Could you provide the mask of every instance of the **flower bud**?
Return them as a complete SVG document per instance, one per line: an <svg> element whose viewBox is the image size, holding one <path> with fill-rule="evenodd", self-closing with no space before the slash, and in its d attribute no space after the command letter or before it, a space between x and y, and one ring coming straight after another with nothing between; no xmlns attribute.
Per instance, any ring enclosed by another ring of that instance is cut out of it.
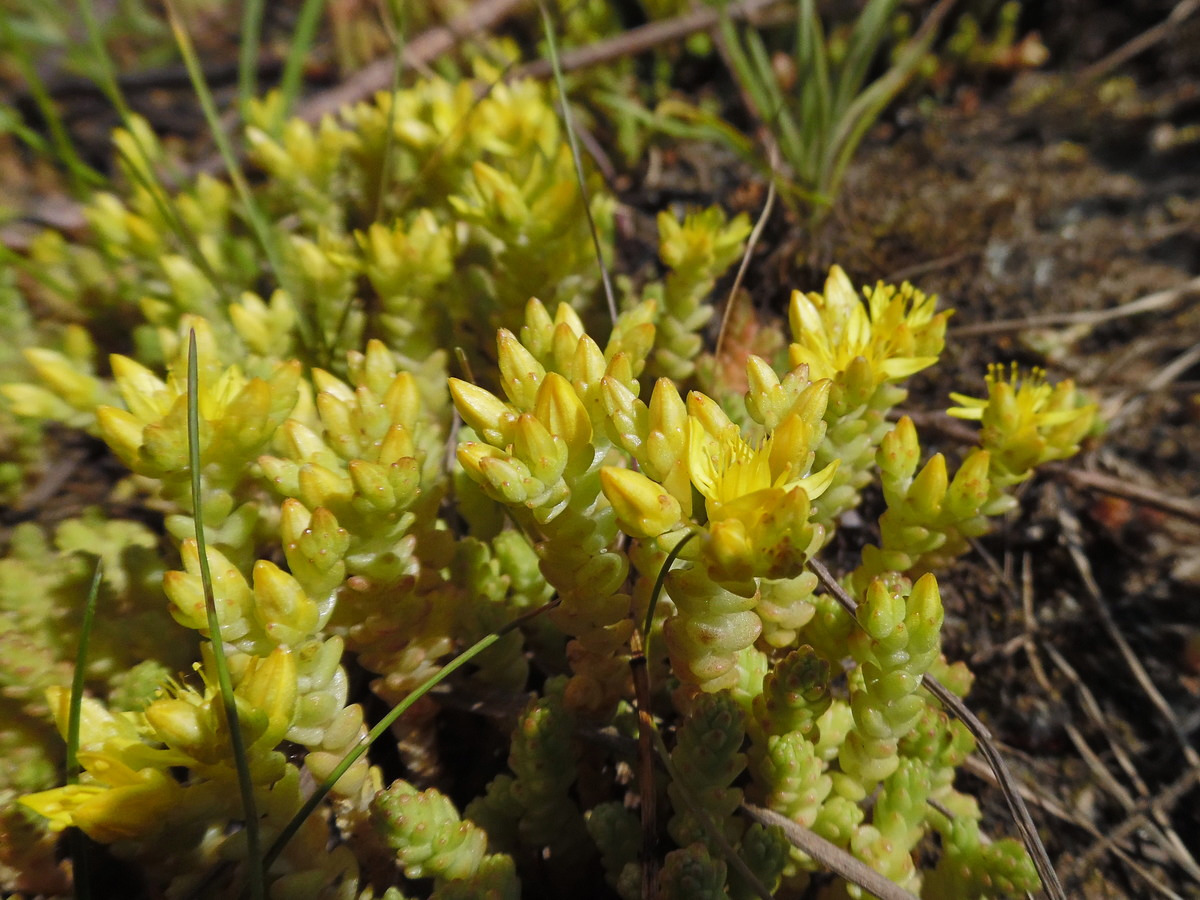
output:
<svg viewBox="0 0 1200 900"><path fill-rule="evenodd" d="M262 748L274 748L288 732L296 715L297 699L297 682L295 654L289 649L281 646L275 648L267 658L253 657L236 690L237 696L266 716L266 728L255 743Z"/></svg>
<svg viewBox="0 0 1200 900"><path fill-rule="evenodd" d="M919 515L926 520L931 520L937 517L941 510L948 486L947 469L944 456L939 453L932 457L913 481L908 491L908 500Z"/></svg>
<svg viewBox="0 0 1200 900"><path fill-rule="evenodd" d="M677 479L672 480L671 473L679 472L686 483L689 499L692 488L687 476L688 418L687 409L672 380L662 378L657 381L653 390L648 411L648 430L645 461L648 473L660 478L663 484L669 486L673 495L682 502L680 495L681 486L677 487Z"/></svg>
<svg viewBox="0 0 1200 900"><path fill-rule="evenodd" d="M945 502L946 508L955 519L965 519L975 515L986 501L990 492L990 481L989 477L990 455L986 450L977 449L968 456L960 466L947 490Z"/></svg>
<svg viewBox="0 0 1200 900"><path fill-rule="evenodd" d="M76 409L87 409L95 405L100 393L100 382L93 376L80 372L67 356L57 352L40 348L29 348L24 351L24 356L40 378L49 386L52 391Z"/></svg>
<svg viewBox="0 0 1200 900"><path fill-rule="evenodd" d="M325 507L318 507L313 513L308 523L301 531L296 538L297 549L318 571L327 572L343 558L350 546L350 536L346 529L341 527L333 513ZM290 502L295 505L295 501L285 501L285 507Z"/></svg>
<svg viewBox="0 0 1200 900"><path fill-rule="evenodd" d="M139 454L144 438L144 423L126 410L110 406L101 406L96 409L97 424L104 440L118 457L132 470L138 463Z"/></svg>
<svg viewBox="0 0 1200 900"><path fill-rule="evenodd" d="M348 465L348 471L355 488L355 492L374 508L381 511L392 510L396 505L396 495L389 478L389 467L355 458Z"/></svg>
<svg viewBox="0 0 1200 900"><path fill-rule="evenodd" d="M533 476L546 483L554 483L560 479L566 466L568 457L567 447L563 439L550 433L546 428L534 415L526 413L519 417L515 428L514 445L516 456L524 462Z"/></svg>
<svg viewBox="0 0 1200 900"><path fill-rule="evenodd" d="M875 578L869 586L866 597L858 609L857 616L859 622L870 637L878 641L883 641L892 636L903 620L905 611L904 600L888 588L883 578Z"/></svg>
<svg viewBox="0 0 1200 900"><path fill-rule="evenodd" d="M567 448L569 456L573 459L589 450L593 434L592 424L585 407L577 394L566 378L555 372L549 372L539 387L534 407L535 415L551 434L561 438Z"/></svg>
<svg viewBox="0 0 1200 900"><path fill-rule="evenodd" d="M622 529L632 537L641 538L655 537L678 525L682 515L679 503L659 485L640 473L629 469L607 466L601 469L601 480L603 492L613 508Z"/></svg>
<svg viewBox="0 0 1200 900"><path fill-rule="evenodd" d="M648 410L645 404L627 387L620 380L607 376L601 380L601 395L606 413L609 433L614 443L636 459L641 458L648 427Z"/></svg>
<svg viewBox="0 0 1200 900"><path fill-rule="evenodd" d="M748 389L745 395L746 408L752 419L772 431L777 425L784 412L785 397L778 377L771 366L764 360L752 354L747 359L746 365Z"/></svg>
<svg viewBox="0 0 1200 900"><path fill-rule="evenodd" d="M348 402L329 391L323 390L317 395L316 402L318 411L327 436L328 442L342 459L351 459L360 457L363 452L359 439L360 433L352 413L352 408Z"/></svg>
<svg viewBox="0 0 1200 900"><path fill-rule="evenodd" d="M877 456L877 461L886 478L895 481L904 482L911 478L920 456L920 448L915 427L909 416L903 416L896 425L882 440Z"/></svg>
<svg viewBox="0 0 1200 900"><path fill-rule="evenodd" d="M486 441L494 446L505 446L512 441L512 430L517 414L507 405L486 390L471 383L455 378L449 378L449 385L451 396L463 421Z"/></svg>
<svg viewBox="0 0 1200 900"><path fill-rule="evenodd" d="M512 404L520 410L529 411L534 408L538 389L546 374L544 367L524 348L513 334L506 329L501 329L497 336L498 352L498 359L503 387Z"/></svg>
<svg viewBox="0 0 1200 900"><path fill-rule="evenodd" d="M531 298L526 305L525 314L525 324L520 331L520 341L534 357L543 360L551 353L553 334L555 326L544 305L537 298Z"/></svg>
<svg viewBox="0 0 1200 900"><path fill-rule="evenodd" d="M298 478L300 500L312 510L320 506L338 506L349 502L353 496L353 485L349 477L339 471L334 471L318 463L310 463L300 467Z"/></svg>
<svg viewBox="0 0 1200 900"><path fill-rule="evenodd" d="M297 580L267 560L258 560L254 566L254 611L256 617L270 636L280 644L295 644L311 635L319 624L319 611L317 606L306 594Z"/></svg>
<svg viewBox="0 0 1200 900"><path fill-rule="evenodd" d="M571 366L571 382L589 410L599 417L602 408L599 396L599 383L606 373L606 363L602 352L597 344L587 334L583 334L576 343Z"/></svg>
<svg viewBox="0 0 1200 900"><path fill-rule="evenodd" d="M391 421L401 423L410 428L416 424L421 412L421 402L420 393L416 378L410 372L400 372L393 376L385 391L373 391L378 396L382 396Z"/></svg>

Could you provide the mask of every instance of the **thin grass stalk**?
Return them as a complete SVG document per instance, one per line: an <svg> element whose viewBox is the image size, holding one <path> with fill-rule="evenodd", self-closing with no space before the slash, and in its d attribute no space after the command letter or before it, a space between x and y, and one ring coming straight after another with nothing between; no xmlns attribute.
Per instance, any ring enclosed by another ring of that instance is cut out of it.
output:
<svg viewBox="0 0 1200 900"><path fill-rule="evenodd" d="M141 156L141 160L134 160L124 153L120 153L134 182L148 192L156 209L189 252L190 258L220 296L228 303L233 299L205 257L194 234L172 205L165 186L157 176L148 149L143 143L134 124L135 115L119 85L112 60L105 45L91 0L78 0L78 6L92 52L95 69L92 77L106 98L113 106ZM148 173L143 177L142 168Z"/></svg>
<svg viewBox="0 0 1200 900"><path fill-rule="evenodd" d="M652 589L642 630L635 630L630 639L631 654L629 663L634 687L638 727L638 784L641 795L642 857L642 897L653 897L657 895L658 883L658 841L657 792L654 785L653 748L654 723L651 707L651 686L647 657L654 613L664 588L666 576L685 546L699 533L692 529L667 555L657 575Z"/></svg>
<svg viewBox="0 0 1200 900"><path fill-rule="evenodd" d="M563 73L558 52L553 22L544 0L537 0L543 23L543 29L547 44L547 51L553 72L560 103L563 121L575 169L583 207L589 226L608 308L612 322L616 323L618 315L612 280L604 256L598 231L592 214L580 150L571 112Z"/></svg>
<svg viewBox="0 0 1200 900"><path fill-rule="evenodd" d="M929 14L916 35L908 42L895 64L865 90L859 94L839 118L836 131L830 140L831 164L826 180L830 196L835 195L850 161L866 133L886 107L909 82L937 35L941 24L954 5L955 0L941 0Z"/></svg>
<svg viewBox="0 0 1200 900"><path fill-rule="evenodd" d="M403 4L397 0L389 0L387 7L391 20L394 56L391 83L391 94L388 111L378 190L373 219L379 222L382 216L384 199L389 188L391 169L391 159L395 144L394 126L395 122L396 96L400 88L404 63L403 55L406 42L406 25Z"/></svg>
<svg viewBox="0 0 1200 900"><path fill-rule="evenodd" d="M300 89L304 66L314 42L321 15L324 9L324 0L304 0L298 15L296 24L289 47L281 77L279 89L282 101L280 108L278 124L291 115Z"/></svg>
<svg viewBox="0 0 1200 900"><path fill-rule="evenodd" d="M315 790L281 831L263 858L263 868L268 870L304 822L324 800L337 782L370 747L373 743L386 733L398 718L435 687L460 668L497 642L503 636L525 623L558 606L560 601L558 597L524 614L484 637L454 658L410 693L374 726L370 731L341 761Z"/></svg>
<svg viewBox="0 0 1200 900"><path fill-rule="evenodd" d="M85 198L91 189L104 184L104 178L94 169L85 163L74 144L55 103L43 79L31 61L26 44L13 35L8 15L0 15L0 42L9 47L12 58L26 83L32 98L49 131L54 152L67 171L73 195L78 198Z"/></svg>
<svg viewBox="0 0 1200 900"><path fill-rule="evenodd" d="M69 702L66 742L65 774L68 785L77 783L80 769L78 755L81 736L81 724L86 664L102 578L103 562L98 558L83 611ZM80 829L73 829L70 840L75 898L79 900L89 900L92 896L89 856L89 840Z"/></svg>
<svg viewBox="0 0 1200 900"><path fill-rule="evenodd" d="M266 219L253 196L228 136L221 122L212 93L204 76L193 44L179 17L173 0L164 0L171 28L204 116L220 155L254 233L278 282L287 290L284 280L286 271L277 246ZM300 345L310 355L324 348L324 341L319 348L314 345L314 331L301 310L297 310L296 324ZM287 291L294 303L299 303L299 298L294 291ZM326 359L319 357L315 362L324 363Z"/></svg>
<svg viewBox="0 0 1200 900"><path fill-rule="evenodd" d="M247 843L247 883L251 900L263 900L265 868L261 862L259 823L244 737L241 731L233 686L224 650L207 556L202 510L201 466L199 440L198 373L196 335L193 328L189 333L188 363L187 428L193 514L202 585L204 594L210 643L222 702L230 734L230 742L238 778Z"/></svg>
<svg viewBox="0 0 1200 900"><path fill-rule="evenodd" d="M654 612L665 586L665 580L672 566L688 543L700 534L698 530L692 530L688 535L678 542L667 555L655 579L642 630L643 634L643 652L648 654Z"/></svg>
<svg viewBox="0 0 1200 900"><path fill-rule="evenodd" d="M257 95L257 78L262 27L265 5L264 0L244 0L239 47L238 68L238 107L244 116L250 103Z"/></svg>
<svg viewBox="0 0 1200 900"><path fill-rule="evenodd" d="M862 89L872 63L889 32L889 25L898 4L896 0L870 0L856 19L849 39L846 56L842 62L838 76L833 108L835 117L840 117Z"/></svg>
<svg viewBox="0 0 1200 900"><path fill-rule="evenodd" d="M816 185L815 173L819 172L821 154L834 117L830 67L825 45L825 38L819 15L812 0L801 0L797 13L795 58L798 78L803 79L800 88L800 109L802 133L808 136L804 149L802 162L793 162L806 177L810 188Z"/></svg>

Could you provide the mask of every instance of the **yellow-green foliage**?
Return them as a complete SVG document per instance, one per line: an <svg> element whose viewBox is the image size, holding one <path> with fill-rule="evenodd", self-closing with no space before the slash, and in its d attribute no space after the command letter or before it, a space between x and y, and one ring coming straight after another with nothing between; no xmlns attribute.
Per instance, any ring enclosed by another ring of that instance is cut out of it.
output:
<svg viewBox="0 0 1200 900"><path fill-rule="evenodd" d="M554 598L546 615L521 622L450 686L452 702L498 696L515 713L506 767L488 777L444 769L445 784L476 785L464 817L446 795L396 780L363 757L339 781L266 872L272 897L395 896L389 884L441 898L577 892L602 865L609 883L624 898L640 896L638 821L622 803L631 787L631 660L643 636L655 715L673 728L664 804L660 896L751 896L751 887L724 856L732 845L764 884L799 887L817 866L773 830L747 826L736 810L744 791L927 898L1016 895L1037 883L1025 851L981 836L978 807L952 787L972 738L934 706L919 686L925 672L968 678L941 658L937 576L1012 505L1011 491L1041 462L1072 455L1094 416L1071 384L992 371L985 400L956 395L958 414L982 422L979 444L954 472L940 455L923 464L915 426L886 414L904 399L903 380L938 361L946 326L935 300L907 284L859 293L836 267L820 293L795 294L786 364L745 358L745 393L699 391L713 284L740 255L747 223L715 210L659 219L664 280L631 288L608 321L581 197L557 119L542 87L526 81L497 87L480 99L469 85L425 81L314 125L290 120L273 129L272 99L250 115L249 159L261 177L254 195L270 222L271 255L248 227L228 186L204 176L174 196L158 195L136 150L151 138L120 135L131 185L89 206L90 237L81 243L47 232L30 251L45 277L30 299L70 311L55 347L28 350L24 377L3 387L11 412L97 434L133 474L121 490L144 516L162 516L164 540L140 526L93 516L60 525L55 547L33 525L15 533L0 566L4 703L16 715L0 736L18 766L10 784L53 830L73 825L137 866L153 893L237 895L248 863L228 727L209 643L196 523L203 527L263 840L268 844L364 735L368 689L391 705L437 674L457 651ZM107 591L87 673L77 784L52 788L53 723L65 728L75 618L89 569L80 551L105 557ZM860 606L853 620L822 591L806 566L877 479L888 507L860 566L844 579ZM438 747L443 700L423 699L401 721L405 759L418 775L471 758L471 749ZM186 426L188 402L198 406L201 494L192 497ZM591 210L607 247L614 200L592 183ZM196 333L199 390L187 397L186 343Z"/></svg>

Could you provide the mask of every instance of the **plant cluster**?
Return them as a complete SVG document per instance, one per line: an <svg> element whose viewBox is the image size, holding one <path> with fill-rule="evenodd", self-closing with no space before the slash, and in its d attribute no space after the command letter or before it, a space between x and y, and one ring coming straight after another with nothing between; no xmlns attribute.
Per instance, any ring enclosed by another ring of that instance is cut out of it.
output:
<svg viewBox="0 0 1200 900"><path fill-rule="evenodd" d="M35 524L17 531L0 579L6 750L23 763L6 790L4 876L16 887L50 883L47 845L25 816L80 832L134 866L151 896L237 896L264 877L270 897L509 897L566 894L600 873L620 898L779 895L862 896L784 838L738 813L744 798L778 812L924 898L1004 897L1035 889L1038 877L1019 842L984 837L977 801L955 788L955 773L975 741L921 686L928 673L965 695L971 674L942 657L939 575L1016 502L1012 491L1042 463L1074 454L1095 413L1072 384L994 367L983 399L955 394L956 415L981 422L978 443L957 466L923 452L912 420L894 417L909 377L937 363L949 314L914 286L878 284L861 291L835 266L822 289L790 298L790 342L777 354L744 354L745 389L730 389L705 350L714 284L740 256L749 224L715 209L659 217L661 280L622 286L613 320L601 295L589 220L610 247L614 202L594 175L579 182L546 89L532 81L498 85L480 99L470 84L428 79L312 125L281 116L272 97L252 107L244 139L258 177L248 196L204 175L174 195L163 190L154 136L136 124L116 135L126 187L88 204L89 237L75 243L49 231L34 241L15 306L57 310L60 321L2 391L11 414L91 432L132 472L121 491L163 521L163 533L94 512L60 526L51 545ZM441 729L446 705L501 696L520 709L505 726L509 752L477 797L451 799ZM67 734L73 696L66 688L87 567L81 553L104 557L107 575L80 722L77 781L53 788L58 757L47 722ZM876 540L841 581L859 605L851 617L808 570L874 482L883 490ZM374 697L406 709L394 726L408 778L353 753L368 739L362 672ZM448 679L445 695L423 693L481 638L490 645ZM657 762L637 757L638 713L664 749ZM665 811L661 830L631 810L654 800ZM209 579L219 633L209 632Z"/></svg>

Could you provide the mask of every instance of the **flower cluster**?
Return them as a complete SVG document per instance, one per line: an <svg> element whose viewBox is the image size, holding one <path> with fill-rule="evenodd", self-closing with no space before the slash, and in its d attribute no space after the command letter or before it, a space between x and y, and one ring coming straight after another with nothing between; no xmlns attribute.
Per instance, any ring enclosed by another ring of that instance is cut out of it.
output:
<svg viewBox="0 0 1200 900"><path fill-rule="evenodd" d="M161 529L88 515L62 523L52 542L33 524L15 529L8 558L0 561L0 748L19 763L0 784L51 829L76 828L137 864L150 892L171 896L241 892L252 870L248 821L268 845L365 737L374 705L407 703L393 730L401 760L357 758L264 872L272 897L394 898L403 890L443 899L578 891L580 873L598 873L626 900L657 881L660 897L752 895L742 866L727 864L730 847L768 890L803 891L819 863L738 813L743 795L765 805L924 897L1012 896L1037 885L1025 852L1011 841L988 842L975 801L955 788L955 772L974 742L921 692L932 671L963 694L970 676L940 656L943 617L937 574L1011 508L1011 491L1047 460L1067 459L1093 427L1094 411L1072 384L993 368L985 400L956 395L954 414L980 422L979 443L955 470L939 454L925 460L915 425L890 413L905 397L904 380L935 363L943 349L948 312L908 283L858 292L835 266L820 292L795 293L790 308L791 346L751 312L733 318L736 335L716 360L705 349L714 285L741 254L749 223L716 209L659 217L661 279L618 280L615 317L605 316L587 212L609 254L614 200L585 172L586 192L575 172L545 86L524 80L499 85L481 98L470 84L427 78L312 125L280 116L280 98L267 98L246 111L261 233L227 185L204 176L172 195L156 183L160 152L143 123L117 137L132 188L89 205L90 234L79 242L47 232L29 250L44 277L30 288L29 306L45 305L87 325L62 326L52 343L2 361L8 413L96 434L132 474L116 490ZM84 699L77 782L53 788L72 698L64 688L78 631L73 613L90 570L82 554L101 555L108 569ZM886 507L859 564L842 579L858 607L850 616L818 583L808 566L877 480ZM11 840L13 810L0 811L0 870L49 857L45 840ZM659 728L665 777L631 751L637 728ZM633 808L659 806L663 831L644 834ZM468 663L453 656L486 636L495 643ZM198 383L188 385L188 337L195 336ZM598 20L612 11L591 3L579 15ZM189 415L196 412L199 446L189 447Z"/></svg>

